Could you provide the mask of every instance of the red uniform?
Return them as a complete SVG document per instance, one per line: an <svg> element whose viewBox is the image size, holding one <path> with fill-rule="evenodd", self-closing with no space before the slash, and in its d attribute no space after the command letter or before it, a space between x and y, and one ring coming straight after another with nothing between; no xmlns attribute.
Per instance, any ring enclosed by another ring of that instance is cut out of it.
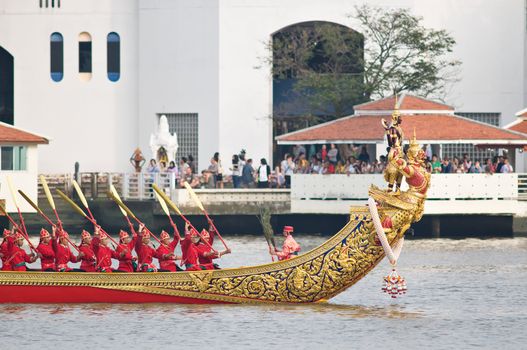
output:
<svg viewBox="0 0 527 350"><path fill-rule="evenodd" d="M174 272L177 271L177 268L175 260L170 258L165 258L164 256L169 254L173 254L176 247L179 241L179 239L176 235L173 240L167 245L163 244L160 244L156 251L156 256L159 261L160 269L162 269Z"/></svg>
<svg viewBox="0 0 527 350"><path fill-rule="evenodd" d="M36 249L41 255L41 269L42 271L51 270L55 270L55 253L53 249L52 243L51 239L47 244L41 242L37 247Z"/></svg>
<svg viewBox="0 0 527 350"><path fill-rule="evenodd" d="M77 257L72 253L68 245L65 246L58 242L58 237L54 239L53 238L52 243L55 254L55 258L56 270L61 272L73 270L68 266L69 261L70 262L74 263L78 261Z"/></svg>
<svg viewBox="0 0 527 350"><path fill-rule="evenodd" d="M10 257L11 261L10 261L13 271L26 271L27 269L26 263L28 263L32 262L31 256L28 255L25 250L13 244L12 245L10 251Z"/></svg>
<svg viewBox="0 0 527 350"><path fill-rule="evenodd" d="M141 237L138 237L135 244L135 249L137 253L138 257L139 265L139 270L142 271L149 271L149 272L157 270L153 263L153 259L156 255L156 250L147 244L143 244Z"/></svg>
<svg viewBox="0 0 527 350"><path fill-rule="evenodd" d="M2 259L1 257L2 263L2 271L11 271L12 269L12 264L10 260L10 244L14 244L14 237L10 236L6 237L4 237L4 239L0 247L0 253L2 253Z"/></svg>
<svg viewBox="0 0 527 350"><path fill-rule="evenodd" d="M291 258L296 255L297 255L300 250L300 246L294 239L290 233L286 238L283 244L283 247L281 252L276 252L276 256L277 255L279 260L286 260Z"/></svg>
<svg viewBox="0 0 527 350"><path fill-rule="evenodd" d="M185 239L181 242L182 254L182 260L185 265L186 271L193 271L211 269L201 265L201 261L199 257L200 253L200 243L194 244L191 240L191 236L190 232L185 232Z"/></svg>
<svg viewBox="0 0 527 350"><path fill-rule="evenodd" d="M81 269L87 272L96 272L96 266L97 262L96 257L93 246L93 242L90 244L84 244L84 243L79 246L79 251L83 253L84 254L80 259L81 263L80 268Z"/></svg>
<svg viewBox="0 0 527 350"><path fill-rule="evenodd" d="M135 272L134 263L132 252L136 244L137 239L137 235L134 231L132 240L128 243L121 243L117 246L116 251L118 255L119 265L118 270L125 272ZM121 240L125 235L120 234ZM129 235L125 232L121 231L127 236Z"/></svg>
<svg viewBox="0 0 527 350"><path fill-rule="evenodd" d="M98 271L105 272L112 272L112 268L111 267L112 263L111 258L118 259L118 253L117 253L109 247L101 245L100 244L97 250L97 267Z"/></svg>

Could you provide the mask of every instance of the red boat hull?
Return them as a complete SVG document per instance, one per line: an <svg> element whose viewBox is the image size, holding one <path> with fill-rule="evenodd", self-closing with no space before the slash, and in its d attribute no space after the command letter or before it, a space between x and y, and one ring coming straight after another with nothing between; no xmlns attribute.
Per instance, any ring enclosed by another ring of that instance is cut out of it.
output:
<svg viewBox="0 0 527 350"><path fill-rule="evenodd" d="M69 287L61 286L0 286L0 303L169 303L192 304L220 304L225 302L209 300L183 297L114 290L100 288L73 286Z"/></svg>

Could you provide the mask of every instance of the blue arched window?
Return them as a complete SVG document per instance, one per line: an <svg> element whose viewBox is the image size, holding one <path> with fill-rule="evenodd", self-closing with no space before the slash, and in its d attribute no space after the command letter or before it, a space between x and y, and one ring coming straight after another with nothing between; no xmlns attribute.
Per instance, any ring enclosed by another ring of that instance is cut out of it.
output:
<svg viewBox="0 0 527 350"><path fill-rule="evenodd" d="M120 76L120 36L114 32L110 32L107 37L107 73L109 81L115 82L119 80Z"/></svg>
<svg viewBox="0 0 527 350"><path fill-rule="evenodd" d="M90 34L86 32L79 33L79 76L82 81L89 81L92 76L92 39Z"/></svg>
<svg viewBox="0 0 527 350"><path fill-rule="evenodd" d="M64 75L63 64L63 36L57 32L53 32L50 37L50 71L51 77L53 81L58 82L62 80Z"/></svg>

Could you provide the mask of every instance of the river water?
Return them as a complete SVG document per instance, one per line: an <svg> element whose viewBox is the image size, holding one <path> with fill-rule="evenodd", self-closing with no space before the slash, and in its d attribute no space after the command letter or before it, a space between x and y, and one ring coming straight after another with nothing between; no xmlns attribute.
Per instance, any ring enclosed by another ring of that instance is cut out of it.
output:
<svg viewBox="0 0 527 350"><path fill-rule="evenodd" d="M408 294L400 298L391 299L380 291L382 277L391 269L385 261L356 285L325 304L281 306L213 305L168 305L164 304L144 305L0 305L0 349L162 349L232 349L236 348L267 349L421 349L468 349L527 349L527 238L510 239L416 240L406 242L399 263L399 271L408 281ZM221 265L227 267L263 263L269 261L264 238L252 236L227 237L234 253L221 259ZM324 241L326 237L310 236L297 236L305 251Z"/></svg>

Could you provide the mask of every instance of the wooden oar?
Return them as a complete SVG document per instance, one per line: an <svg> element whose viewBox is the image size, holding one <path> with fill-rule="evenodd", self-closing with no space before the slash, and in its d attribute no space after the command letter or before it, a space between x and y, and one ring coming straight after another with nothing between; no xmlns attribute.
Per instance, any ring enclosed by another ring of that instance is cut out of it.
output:
<svg viewBox="0 0 527 350"><path fill-rule="evenodd" d="M16 199L16 194L13 187L10 176L6 176L7 181L8 185L12 198L13 202L15 205L17 209L21 228L21 230L19 230L28 243L30 247L30 249L37 253L37 251L29 239L29 237L27 231L20 208Z"/></svg>
<svg viewBox="0 0 527 350"><path fill-rule="evenodd" d="M170 223L174 230L179 240L181 240L181 236L178 229L176 224L174 223L172 219L168 208L167 205L162 197L156 192L158 191L154 191L155 194L162 209L167 216L170 222Z"/></svg>
<svg viewBox="0 0 527 350"><path fill-rule="evenodd" d="M157 242L161 244L161 242L154 233L147 229L145 224L138 219L133 213L114 193L111 190L107 193L110 198L112 198L118 205L127 215L124 216L128 217L130 217L134 219L139 225L143 225L145 229L154 238ZM111 185L112 189L113 185Z"/></svg>
<svg viewBox="0 0 527 350"><path fill-rule="evenodd" d="M56 209L55 203L52 196L49 188L45 179L43 175L41 175L40 178L43 188L49 203L54 212L55 216L57 220L57 225L59 229L59 230L63 231L63 227L57 212ZM79 253L80 251L77 245L72 242L69 238L65 236L66 239L72 247L74 247Z"/></svg>
<svg viewBox="0 0 527 350"><path fill-rule="evenodd" d="M56 227L56 224L51 221L35 203L23 192L23 191L19 190L18 191L23 198L42 216L52 227Z"/></svg>
<svg viewBox="0 0 527 350"><path fill-rule="evenodd" d="M125 218L131 229L133 229L133 225L128 216L128 213L120 206L118 206L119 209ZM114 197L118 199L122 202L122 201L118 193L113 185L114 184L110 185L110 191L114 196Z"/></svg>
<svg viewBox="0 0 527 350"><path fill-rule="evenodd" d="M62 199L63 199L72 206L73 209L79 213L79 214L92 223L92 224L100 229L102 233L106 234L107 237L115 244L119 244L99 225L98 225L93 217L89 217L78 205L71 200L68 196L58 189L56 189L56 191Z"/></svg>
<svg viewBox="0 0 527 350"><path fill-rule="evenodd" d="M164 202L174 210L192 229L197 232L201 239L213 252L217 253L217 252L208 241L206 241L202 235L192 224L182 213L179 209L161 189L155 184L153 184L152 187L157 194L162 198Z"/></svg>
<svg viewBox="0 0 527 350"><path fill-rule="evenodd" d="M184 185L187 190L197 206L203 212L211 226L213 227L219 238L227 250L228 249L229 249L213 222L211 218L209 216L203 205L192 188L188 183L189 182L184 182Z"/></svg>

